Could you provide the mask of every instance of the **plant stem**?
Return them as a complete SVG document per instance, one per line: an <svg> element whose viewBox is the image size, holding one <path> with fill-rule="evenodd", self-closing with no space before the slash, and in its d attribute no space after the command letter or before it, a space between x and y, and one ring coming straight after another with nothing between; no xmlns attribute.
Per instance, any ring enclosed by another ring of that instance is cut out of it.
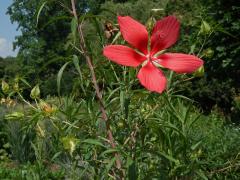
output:
<svg viewBox="0 0 240 180"><path fill-rule="evenodd" d="M80 48L83 53L82 53L84 56L86 60L88 67L89 67L93 85L96 92L96 95L99 103L100 109L102 116L102 118L106 124L107 136L109 141L112 148L116 148L116 147L111 129L110 130L110 125L108 117L105 109L99 87L97 81L96 76L92 62L92 60L90 56L87 51L85 42L82 30L82 23L79 23L78 21L78 17L76 9L75 2L77 0L71 0L72 10L72 12L77 21L78 24L77 24L79 36L80 38ZM116 160L116 167L119 169L121 169L121 162L119 153L116 152L115 154Z"/></svg>
<svg viewBox="0 0 240 180"><path fill-rule="evenodd" d="M17 94L19 95L19 96L27 105L35 110L39 110L31 104L26 100L25 100L23 96L18 92Z"/></svg>

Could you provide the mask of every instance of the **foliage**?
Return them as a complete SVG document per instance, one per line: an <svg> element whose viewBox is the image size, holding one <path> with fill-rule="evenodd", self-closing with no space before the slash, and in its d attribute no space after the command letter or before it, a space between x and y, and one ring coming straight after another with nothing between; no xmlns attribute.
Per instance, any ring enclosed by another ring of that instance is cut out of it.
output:
<svg viewBox="0 0 240 180"><path fill-rule="evenodd" d="M1 59L1 76L3 81L1 94L0 141L0 179L119 179L123 177L129 179L240 179L240 172L239 155L240 149L240 131L238 126L229 122L228 118L224 118L222 113L210 109L216 104L223 108L231 106L237 120L240 109L237 85L238 62L234 60L239 50L236 45L239 31L238 22L234 22L238 13L237 8L231 0L229 6L233 11L224 10L224 1L218 1L219 7L214 8L215 2L209 0L207 5L202 1L157 1L151 0L125 1L79 1L76 7L79 14L79 19L73 17L68 8L71 8L70 1L64 1L60 4L56 1L15 0L8 11L13 21L19 22L19 27L23 33L14 44L20 48L19 57ZM105 34L104 23L109 22L117 29L116 18L116 14L129 15L150 26L153 21L168 14L175 14L182 21L181 38L179 42L171 51L195 54L205 59L205 76L193 74L189 75L181 75L165 71L169 85L162 95L148 92L141 87L136 79L137 68L120 67L106 60L102 55L102 49L107 43L126 44L116 29L109 39ZM96 82L99 86L101 99L100 106L104 108L109 119L108 123L103 121L102 112L99 108L98 95L94 89L89 65L86 61L86 57L92 58L92 65L97 77ZM81 37L78 33L78 19L82 26L85 43L86 54L82 53L81 44ZM112 147L106 137L106 131L111 131L115 140L116 147ZM191 100L182 94L187 94L200 103L207 115L202 112L197 102ZM222 72L226 74L230 71L235 73L232 77L221 76ZM118 168L116 164L117 154L120 158L122 167ZM213 17L209 16L212 12L216 12ZM225 46L228 41L231 45Z"/></svg>
<svg viewBox="0 0 240 180"><path fill-rule="evenodd" d="M198 54L205 60L205 77L199 81L193 81L192 83L188 83L189 90L183 92L200 103L202 108L207 112L211 112L211 109L216 105L222 109L226 113L231 113L232 103L233 99L239 92L239 83L238 78L239 74L238 70L239 66L238 58L239 50L238 46L239 42L239 27L240 27L238 19L239 15L239 5L234 1L227 2L223 0L217 1L209 1L199 1L192 3L189 1L185 1L185 3L177 2L174 5L169 3L168 6L170 12L176 12L176 8L179 7L178 14L182 17L183 27L185 23L194 27L192 27L191 35L189 35L190 29L185 29L182 38L184 44L189 44L188 49L191 49L191 52ZM197 27L202 27L203 22L208 24L209 28L211 28L210 33L210 39L208 34L199 34L198 30L193 30ZM183 50L188 48L179 44ZM199 36L198 40L196 43L196 37ZM184 7L189 7L183 9Z"/></svg>
<svg viewBox="0 0 240 180"><path fill-rule="evenodd" d="M104 127L99 117L99 113L93 100L83 100L77 103L73 98L63 98L59 107L57 99L50 99L46 102L38 104L41 108L41 112L29 110L25 112L23 119L9 119L10 116L5 116L5 127L11 126L11 128L4 128L4 132L9 135L10 153L13 158L21 162L24 156L28 162L37 162L36 167L41 168L54 164L59 168L65 169L65 177L75 178L80 176L87 178L107 177L114 172L113 164L115 160L111 155L115 151L120 152L122 159L123 167L126 171L127 175L130 179L135 177L139 179L150 178L182 178L207 177L211 178L216 177L223 177L227 173L229 178L237 180L239 168L239 138L240 132L238 128L233 125L226 125L224 120L214 112L211 116L204 116L197 112L196 107L192 106L190 102L174 95L154 96L150 94L138 94L127 93L119 89L111 99L108 112L112 120L111 126L118 144L117 149L113 149L108 145L107 141L104 137ZM54 107L54 103L59 108L56 114L48 109ZM17 148L19 142L24 142L28 136L28 143L21 144L21 149ZM123 99L117 97L120 92L126 94ZM19 128L21 131L12 128L19 125L23 128ZM74 149L69 148L74 145ZM16 136L21 139L15 139Z"/></svg>
<svg viewBox="0 0 240 180"><path fill-rule="evenodd" d="M10 163L0 163L0 178L3 179L24 179L28 180L33 179L52 179L54 180L63 179L64 175L64 171L59 170L54 167L54 165L50 166L51 165L47 166L47 169L39 169L37 165L28 164L24 165L20 165L16 163L12 162L8 162Z"/></svg>
<svg viewBox="0 0 240 180"><path fill-rule="evenodd" d="M181 21L182 31L180 41L172 50L188 53L199 54L205 61L205 77L199 81L194 81L188 85L189 89L179 87L184 93L200 103L202 108L208 112L216 104L226 112L231 113L232 101L239 92L238 73L239 65L237 62L239 51L238 45L239 37L238 11L239 7L234 1L230 1L226 6L226 1L218 1L216 6L216 1L190 1L186 0L182 1L156 1L152 0L144 1L140 0L136 1L90 1L79 1L77 7L78 12L84 13L87 8L89 15L91 13L100 15L97 21L91 19L92 25L85 24L86 36L92 48L96 49L95 55L99 58L98 53L103 45L108 42L101 36L100 44L90 43L99 39L99 35L104 35L103 25L106 21L116 22L116 15L119 14L129 15L145 23L152 17L158 19L163 16L170 14L176 15ZM59 1L47 1L39 14L38 11L44 1L20 1L16 0L9 8L8 13L11 17L11 20L18 22L22 35L16 38L15 47L19 47L20 51L18 56L16 65L7 65L7 73L19 72L21 77L24 77L33 84L40 84L44 89L43 94L44 96L57 94L55 82L57 70L66 62L72 59L72 54L77 53L68 42L72 40L73 36L70 30L71 22L70 24L69 10L65 7L70 7L70 1L62 1L59 5ZM73 90L72 87L79 88L79 84L70 79L74 79L73 68L68 68L65 72L62 80L69 83L64 83L63 90L67 94ZM210 34L202 33L200 28L207 25L210 30ZM198 89L205 89L204 92L199 92ZM207 109L203 103L208 102ZM36 23L36 18L38 14L38 23ZM227 48L224 44L230 44ZM229 75L221 76L222 73ZM99 26L97 31L95 25ZM215 93L216 88L219 92ZM84 65L83 61L80 62Z"/></svg>

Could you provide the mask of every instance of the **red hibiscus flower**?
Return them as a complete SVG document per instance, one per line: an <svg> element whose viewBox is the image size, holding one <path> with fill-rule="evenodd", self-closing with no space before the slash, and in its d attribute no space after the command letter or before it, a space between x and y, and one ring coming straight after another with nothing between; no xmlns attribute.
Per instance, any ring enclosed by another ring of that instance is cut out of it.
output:
<svg viewBox="0 0 240 180"><path fill-rule="evenodd" d="M167 68L174 71L178 73L189 73L193 72L203 65L203 61L196 56L179 53L160 53L164 51L161 51L171 46L177 41L179 34L180 24L175 16L170 16L166 17L161 20L157 21L153 29L150 40L148 39L148 33L145 26L128 16L122 17L118 15L118 20L121 32L123 37L133 48L121 45L110 45L105 47L103 51L104 56L105 56L112 61L121 65L127 66L136 67L142 64L142 66L138 73L137 77L142 85L148 90L160 93L165 89L167 81L162 71L157 68L157 66ZM149 40L151 45L149 46Z"/></svg>

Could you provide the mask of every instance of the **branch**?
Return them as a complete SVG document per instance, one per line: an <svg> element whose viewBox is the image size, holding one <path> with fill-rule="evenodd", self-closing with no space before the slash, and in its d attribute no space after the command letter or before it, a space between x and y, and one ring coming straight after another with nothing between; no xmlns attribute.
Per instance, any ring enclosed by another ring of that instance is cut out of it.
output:
<svg viewBox="0 0 240 180"><path fill-rule="evenodd" d="M102 116L102 118L106 124L107 136L109 141L112 148L116 148L116 147L110 126L108 117L105 109L100 91L100 89L97 82L96 76L93 65L92 60L90 56L87 51L85 42L82 29L82 21L80 24L78 21L78 17L75 4L76 3L75 0L71 0L72 9L73 15L77 20L78 34L79 32L80 42L80 49L85 58L87 62L88 67L89 67L93 85L96 92L96 95L99 103L100 109ZM116 160L116 165L117 169L121 170L121 162L119 153L116 152L115 154Z"/></svg>

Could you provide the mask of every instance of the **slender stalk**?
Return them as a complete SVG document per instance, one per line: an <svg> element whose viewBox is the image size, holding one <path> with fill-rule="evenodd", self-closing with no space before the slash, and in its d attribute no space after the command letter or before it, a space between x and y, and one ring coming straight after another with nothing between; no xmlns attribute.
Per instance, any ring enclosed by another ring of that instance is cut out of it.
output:
<svg viewBox="0 0 240 180"><path fill-rule="evenodd" d="M23 101L29 106L35 110L39 110L31 104L26 100L25 100L23 96L18 92L19 93L17 93L22 100Z"/></svg>
<svg viewBox="0 0 240 180"><path fill-rule="evenodd" d="M88 67L89 67L93 85L96 92L96 95L99 103L100 109L102 116L102 118L106 124L107 136L109 141L112 148L114 148L116 147L112 132L110 128L109 120L105 109L99 87L97 81L96 76L92 62L92 60L86 49L86 45L85 43L83 34L82 29L82 23L80 23L77 21L79 37L80 37L80 49L86 60ZM76 18L78 21L78 17L75 4L76 3L75 1L77 0L71 0L72 10L74 18ZM119 169L121 169L121 162L120 158L119 153L115 153L116 161L116 167Z"/></svg>

